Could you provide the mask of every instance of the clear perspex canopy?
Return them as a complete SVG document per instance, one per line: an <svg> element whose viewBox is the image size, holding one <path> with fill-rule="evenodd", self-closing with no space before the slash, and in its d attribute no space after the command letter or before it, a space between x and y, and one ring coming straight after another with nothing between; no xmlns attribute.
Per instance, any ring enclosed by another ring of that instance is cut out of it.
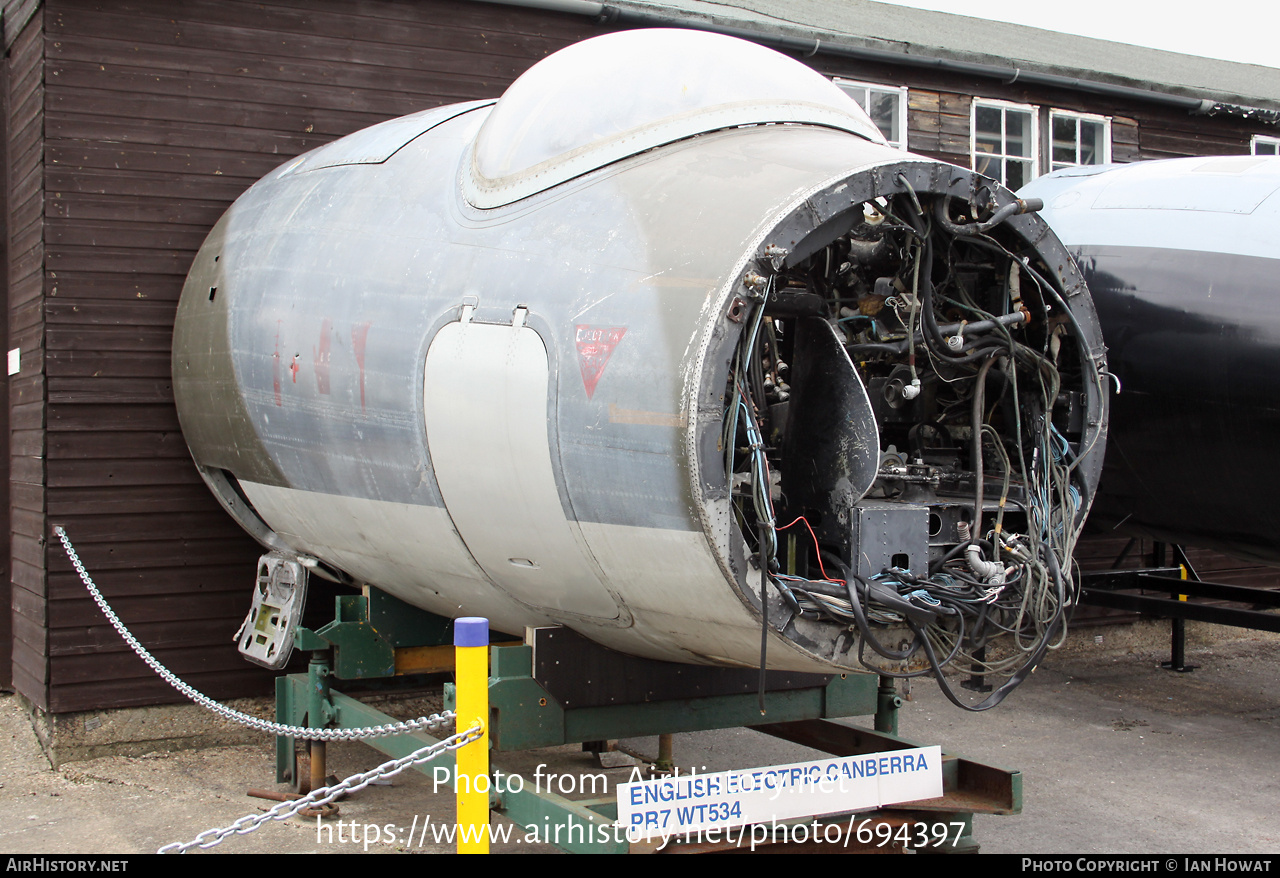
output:
<svg viewBox="0 0 1280 878"><path fill-rule="evenodd" d="M828 79L797 61L756 44L725 36L696 31L656 29L615 33L577 43L537 63L510 86L479 130L465 187L468 200L478 207L494 207L518 200L605 165L669 142L711 131L751 124L786 123L811 124L840 129L883 144L884 138L863 110Z"/></svg>

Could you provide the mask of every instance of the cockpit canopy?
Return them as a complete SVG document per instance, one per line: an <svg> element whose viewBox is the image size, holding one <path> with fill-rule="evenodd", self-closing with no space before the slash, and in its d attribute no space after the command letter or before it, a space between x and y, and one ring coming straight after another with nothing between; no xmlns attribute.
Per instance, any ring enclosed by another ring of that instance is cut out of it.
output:
<svg viewBox="0 0 1280 878"><path fill-rule="evenodd" d="M508 204L604 166L664 144L716 130L751 125L787 123L815 125L843 130L881 144L885 139L861 107L825 77L797 61L750 42L698 31L660 29L619 32L577 43L537 63L510 86L480 128L463 183L468 202L484 209Z"/></svg>

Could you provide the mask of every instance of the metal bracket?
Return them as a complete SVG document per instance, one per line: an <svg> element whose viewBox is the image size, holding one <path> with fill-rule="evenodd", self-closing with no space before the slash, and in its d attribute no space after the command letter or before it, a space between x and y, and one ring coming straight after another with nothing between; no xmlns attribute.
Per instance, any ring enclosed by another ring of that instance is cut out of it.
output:
<svg viewBox="0 0 1280 878"><path fill-rule="evenodd" d="M951 754L943 754L943 774L944 794L942 798L904 804L899 808L921 811L961 812L1008 815L1020 814L1022 809L1022 772L976 762ZM753 730L838 756L883 752L922 746L916 742L892 734L833 723L825 719L752 725Z"/></svg>
<svg viewBox="0 0 1280 878"><path fill-rule="evenodd" d="M336 598L336 619L316 631L316 635L334 646L334 675L343 680L392 677L395 673L395 650L368 621L368 599L363 595L341 595Z"/></svg>
<svg viewBox="0 0 1280 878"><path fill-rule="evenodd" d="M293 651L295 630L300 620L306 596L309 571L301 563L275 552L259 557L257 580L250 611L236 635L239 651L247 660L272 669L282 669L287 663Z"/></svg>
<svg viewBox="0 0 1280 878"><path fill-rule="evenodd" d="M533 629L535 645L491 647L490 696L490 743L495 752L525 750L571 743L749 725L760 720L755 671L694 667L625 656L561 629ZM872 714L878 711L877 677L861 673L833 676L771 672L766 696L767 716L781 721ZM575 683L573 677L610 680L610 695L603 696ZM445 684L445 708L453 709L455 694L452 685Z"/></svg>
<svg viewBox="0 0 1280 878"><path fill-rule="evenodd" d="M333 675L342 680L386 678L408 674L435 673L453 670L453 648L448 645L452 636L452 621L409 605L375 588L366 587L362 595L340 595L335 598L335 619L314 632L304 628L297 629L296 645L303 650L334 650Z"/></svg>

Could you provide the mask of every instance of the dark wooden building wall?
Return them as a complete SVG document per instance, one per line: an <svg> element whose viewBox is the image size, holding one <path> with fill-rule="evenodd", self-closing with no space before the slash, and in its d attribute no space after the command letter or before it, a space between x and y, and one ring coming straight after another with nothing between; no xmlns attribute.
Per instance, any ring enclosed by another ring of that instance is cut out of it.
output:
<svg viewBox="0 0 1280 878"><path fill-rule="evenodd" d="M10 426L10 548L13 635L12 678L13 686L41 706L47 706L48 638L45 598L44 518L44 384L43 369L44 157L43 16L37 11L8 48L8 145L9 259L8 346L20 349L21 372L8 378Z"/></svg>
<svg viewBox="0 0 1280 878"><path fill-rule="evenodd" d="M9 67L7 58L0 62L0 119L6 120L0 138L0 168L4 168L4 178L0 182L0 313L6 317L0 324L5 343L3 349L7 350L9 265L8 254L8 203L9 199L8 158L8 117ZM10 691L12 687L12 587L9 572L9 552L0 553L0 644L0 691ZM8 532L9 506L9 460L7 452L0 456L0 523ZM0 436L8 436L8 404L0 415ZM0 397L7 401L8 382L7 371Z"/></svg>
<svg viewBox="0 0 1280 878"><path fill-rule="evenodd" d="M219 509L192 468L174 413L169 375L171 322L185 272L208 228L243 189L286 159L377 121L441 104L499 95L514 78L549 52L602 31L586 18L446 0L188 0L136 0L128 4L79 0L17 0L6 5L10 251L9 347L22 347L23 371L10 381L14 686L43 708L58 712L178 700L106 626L50 532L64 524L106 594L141 640L181 676L219 698L264 690L268 677L240 660L229 639L245 612L258 549ZM825 74L912 86L911 146L924 154L968 165L970 94L1115 115L1113 138L1127 160L1167 146L1143 141L1145 127L1169 121L1148 106L1103 107L1079 94L1036 94L996 83L849 63L820 56L810 61ZM1238 152L1248 148L1247 125L1213 120L1210 148ZM1167 124L1194 127L1205 120L1177 119Z"/></svg>
<svg viewBox="0 0 1280 878"><path fill-rule="evenodd" d="M170 339L177 299L194 253L221 212L248 186L290 157L382 120L446 103L495 96L534 61L595 31L587 19L534 13L483 4L328 0L271 0L267 2L142 0L128 4L49 0L19 41L43 78L43 149L14 153L31 167L23 194L43 184L44 210L31 209L30 256L20 263L12 320L24 343L23 387L34 404L14 411L31 435L20 456L15 439L15 486L23 485L21 521L15 521L15 558L22 558L23 606L30 625L23 633L23 691L52 713L181 699L134 656L103 620L50 531L55 524L65 525L87 567L134 634L181 677L218 698L264 690L268 677L240 659L230 640L246 610L258 548L219 508L193 468L175 416L170 379ZM15 76L15 97L24 98L33 86ZM45 385L38 384L40 338L44 343Z"/></svg>
<svg viewBox="0 0 1280 878"><path fill-rule="evenodd" d="M0 119L6 120L0 135L0 168L4 168L4 177L0 181L0 314L8 315L9 262L8 255L9 193L8 150L9 64L6 57L0 64ZM9 552L1 552L0 557L0 690L12 690L12 587L9 572ZM9 529L9 459L7 453L0 453L0 525L6 534ZM9 431L8 405L0 413L0 436L7 436ZM0 333L4 343L0 349L8 350L8 319L0 320ZM0 391L0 398L8 399L7 369Z"/></svg>

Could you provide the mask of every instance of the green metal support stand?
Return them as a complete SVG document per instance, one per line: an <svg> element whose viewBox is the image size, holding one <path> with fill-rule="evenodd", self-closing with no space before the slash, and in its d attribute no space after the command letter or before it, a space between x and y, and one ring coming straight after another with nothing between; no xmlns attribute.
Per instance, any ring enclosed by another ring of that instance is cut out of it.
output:
<svg viewBox="0 0 1280 878"><path fill-rule="evenodd" d="M884 732L896 735L898 731L898 712L903 700L897 693L895 679L888 676L880 675L879 680L874 726L876 732Z"/></svg>
<svg viewBox="0 0 1280 878"><path fill-rule="evenodd" d="M618 703L593 703L573 693L557 698L536 672L530 644L490 646L490 742L495 755L567 744L745 726L839 756L906 749L921 746L896 735L901 701L892 678L859 673L789 679L766 693L764 725L754 689L701 695L685 693L675 698L647 697ZM319 630L298 629L295 643L313 654L307 672L277 679L277 719L287 724L349 728L393 722L391 718L330 688L330 680L368 680L389 677L434 661L432 652L452 639L451 623L402 604L370 588L364 595L338 597L335 620ZM492 795L494 811L527 828L553 829L551 841L568 852L622 852L652 849L652 844L620 842L610 830L618 814L614 799L571 800L530 784L507 783ZM943 755L943 798L870 813L865 817L897 826L915 819L965 825L958 844L947 846L950 852L977 850L972 837L972 813L1015 814L1021 811L1021 774ZM366 740L366 744L397 759L433 741L424 733ZM277 782L298 782L296 752L293 739L278 738ZM873 716L875 731L853 728L830 720L854 716ZM430 775L438 765L454 766L450 753L419 769ZM456 693L450 683L445 684L445 708L452 709ZM704 849L697 841L675 846L688 851ZM510 778L498 759L494 770ZM677 674L698 673L680 665Z"/></svg>

